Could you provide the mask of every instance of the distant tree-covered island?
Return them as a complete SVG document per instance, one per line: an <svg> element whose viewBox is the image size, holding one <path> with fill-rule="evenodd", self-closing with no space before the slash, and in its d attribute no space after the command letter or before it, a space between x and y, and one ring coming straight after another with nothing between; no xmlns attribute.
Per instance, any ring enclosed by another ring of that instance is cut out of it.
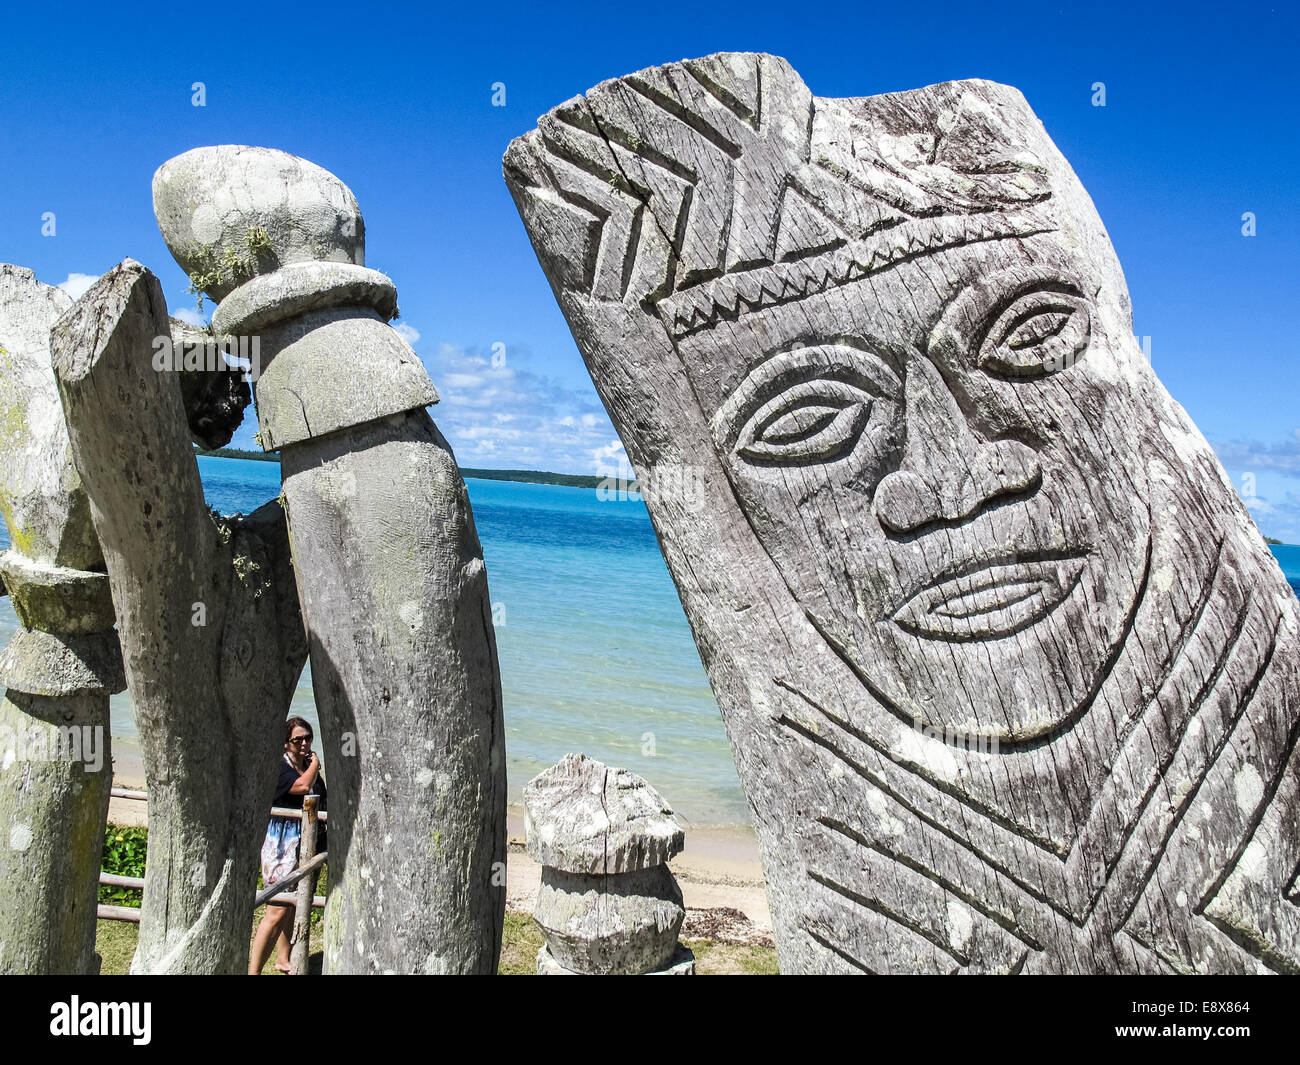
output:
<svg viewBox="0 0 1300 1065"><path fill-rule="evenodd" d="M497 469L484 469L461 467L461 474L467 478L489 479L596 489L609 482L610 478L587 475L566 474L543 471ZM622 486L625 491L635 487L635 481Z"/></svg>
<svg viewBox="0 0 1300 1065"><path fill-rule="evenodd" d="M1266 536L1264 539L1267 544L1272 545L1284 545L1283 541L1272 538Z"/></svg>
<svg viewBox="0 0 1300 1065"><path fill-rule="evenodd" d="M485 469L461 467L462 477L587 488L597 488L606 483L608 478L589 475L580 475L517 469ZM278 452L249 451L233 448L206 450L195 447L196 454L206 457L233 458L256 461L279 462ZM634 483L621 486L625 491L636 488Z"/></svg>
<svg viewBox="0 0 1300 1065"><path fill-rule="evenodd" d="M461 467L462 476L469 478L488 479L595 489L609 484L609 478L587 475L566 474L543 471L512 469L488 469ZM249 451L232 448L205 450L195 447L195 451L200 456L234 458L258 461L279 462L278 452ZM1265 542L1270 545L1286 546L1284 541L1265 536ZM625 492L637 490L636 481L618 486Z"/></svg>
<svg viewBox="0 0 1300 1065"><path fill-rule="evenodd" d="M195 451L197 455L204 457L234 458L255 461L279 462L279 456L277 452L248 451L234 448L222 448L210 450L205 450L195 446Z"/></svg>

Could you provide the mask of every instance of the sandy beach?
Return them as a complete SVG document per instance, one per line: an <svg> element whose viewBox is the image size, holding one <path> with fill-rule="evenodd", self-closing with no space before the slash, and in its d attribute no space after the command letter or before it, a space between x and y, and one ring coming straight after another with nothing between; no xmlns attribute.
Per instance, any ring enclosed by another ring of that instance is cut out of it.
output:
<svg viewBox="0 0 1300 1065"><path fill-rule="evenodd" d="M685 850L669 864L682 890L687 915L682 937L704 936L729 942L771 945L771 923L757 842L752 830L742 826L686 826ZM517 912L531 912L535 905L542 868L525 853L523 805L513 803L508 809L507 907ZM113 739L114 787L145 791L145 778L139 746L116 735ZM115 797L110 800L108 821L123 825L147 825L146 802Z"/></svg>

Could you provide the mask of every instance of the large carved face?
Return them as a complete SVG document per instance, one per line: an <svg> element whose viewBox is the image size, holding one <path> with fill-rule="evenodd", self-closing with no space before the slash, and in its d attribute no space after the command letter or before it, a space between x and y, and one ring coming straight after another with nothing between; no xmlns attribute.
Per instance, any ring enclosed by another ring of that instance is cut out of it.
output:
<svg viewBox="0 0 1300 1065"><path fill-rule="evenodd" d="M809 618L879 698L929 727L1006 740L1035 738L1069 720L1088 701L1120 642L1146 567L1149 527L1143 471L1124 468L1116 456L1139 456L1138 432L1150 416L1133 398L1133 352L1106 332L1096 301L1116 298L1072 265L1057 236L1048 232L1014 244L993 242L943 251L825 293L805 307L782 305L685 338L679 348L710 422L718 455L754 532Z"/></svg>
<svg viewBox="0 0 1300 1065"><path fill-rule="evenodd" d="M504 172L539 256L637 472L663 478L646 501L720 703L762 845L783 969L825 971L1125 971L1158 967L1245 972L1259 958L1282 958L1297 850L1282 831L1294 730L1277 711L1293 686L1294 603L1209 447L1156 379L1135 341L1120 265L1088 196L1017 90L977 80L869 97L820 99L776 56L723 54L635 72L558 106L507 151ZM684 464L700 475L691 494L662 490Z"/></svg>
<svg viewBox="0 0 1300 1065"><path fill-rule="evenodd" d="M1132 337L1122 276L1091 204L1018 92L985 82L949 83L905 93L848 100L815 99L789 66L774 57L722 55L644 71L603 85L553 111L506 155L507 176L536 247L630 452L653 464L686 421L702 420L743 515L798 606L874 697L902 718L969 737L1033 742L1085 712L1123 642L1148 567L1150 519L1142 438L1157 430L1145 397L1150 378ZM677 424L661 429L653 422L662 404L675 403ZM683 398L672 379L684 372L691 388ZM671 540L678 518L661 513Z"/></svg>

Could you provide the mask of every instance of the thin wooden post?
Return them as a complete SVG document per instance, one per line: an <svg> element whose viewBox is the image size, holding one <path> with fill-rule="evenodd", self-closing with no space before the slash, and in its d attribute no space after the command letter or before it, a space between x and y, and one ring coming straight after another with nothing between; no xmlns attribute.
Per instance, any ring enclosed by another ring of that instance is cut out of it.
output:
<svg viewBox="0 0 1300 1065"><path fill-rule="evenodd" d="M296 891L296 907L293 933L291 939L291 971L293 975L307 975L310 944L310 918L312 909L314 876L309 875L302 878L298 883ZM306 864L315 854L318 796L308 795L303 797L303 813L299 855L299 865Z"/></svg>

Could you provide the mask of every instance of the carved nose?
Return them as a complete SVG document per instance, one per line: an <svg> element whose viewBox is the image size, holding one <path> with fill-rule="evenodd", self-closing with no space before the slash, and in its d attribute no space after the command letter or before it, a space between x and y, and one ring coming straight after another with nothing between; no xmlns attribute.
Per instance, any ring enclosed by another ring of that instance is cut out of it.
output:
<svg viewBox="0 0 1300 1065"><path fill-rule="evenodd" d="M922 356L913 353L906 369L905 402L907 439L901 468L882 479L875 492L874 507L878 519L887 530L901 535L937 521L956 522L975 516L991 500L1024 491L1041 479L1041 467L1033 450L1014 440L983 442L970 428L953 395L934 366Z"/></svg>

